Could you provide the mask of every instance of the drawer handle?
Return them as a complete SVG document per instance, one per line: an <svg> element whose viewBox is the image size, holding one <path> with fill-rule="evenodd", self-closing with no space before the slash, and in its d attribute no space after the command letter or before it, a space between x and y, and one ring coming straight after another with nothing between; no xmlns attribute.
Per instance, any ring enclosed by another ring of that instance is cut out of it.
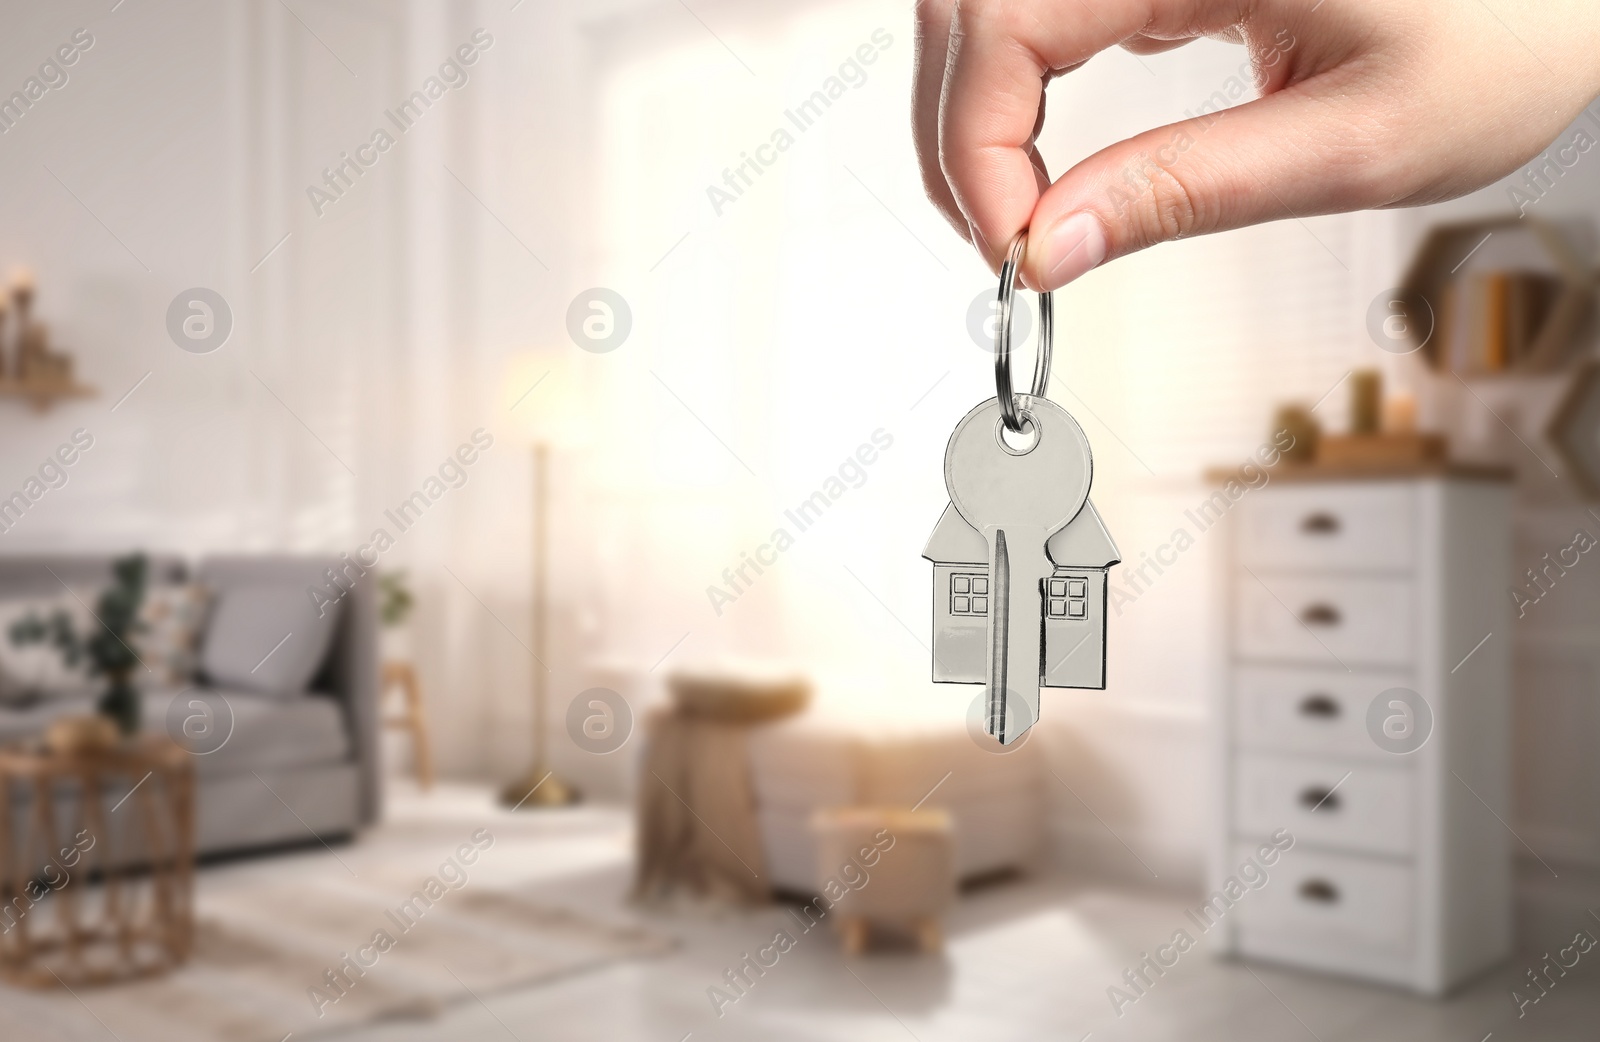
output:
<svg viewBox="0 0 1600 1042"><path fill-rule="evenodd" d="M1330 811L1337 811L1341 804L1340 797L1331 789L1314 786L1304 789L1300 796L1300 803L1314 813L1324 807Z"/></svg>
<svg viewBox="0 0 1600 1042"><path fill-rule="evenodd" d="M1308 695L1300 702L1299 709L1302 715L1310 717L1318 717L1330 719L1337 718L1341 712L1339 704L1331 697L1325 694L1319 693Z"/></svg>
<svg viewBox="0 0 1600 1042"><path fill-rule="evenodd" d="M1323 603L1318 603L1309 606L1302 610L1300 617L1302 621L1308 625L1331 626L1339 625L1342 617L1338 609L1331 605Z"/></svg>
<svg viewBox="0 0 1600 1042"><path fill-rule="evenodd" d="M1306 516L1301 523L1301 530L1307 534L1316 535L1334 535L1342 528L1337 516L1324 512L1318 512Z"/></svg>
<svg viewBox="0 0 1600 1042"><path fill-rule="evenodd" d="M1331 883L1325 880L1317 879L1311 879L1302 883L1299 889L1300 896L1306 900L1326 904L1336 904L1340 898L1339 890Z"/></svg>

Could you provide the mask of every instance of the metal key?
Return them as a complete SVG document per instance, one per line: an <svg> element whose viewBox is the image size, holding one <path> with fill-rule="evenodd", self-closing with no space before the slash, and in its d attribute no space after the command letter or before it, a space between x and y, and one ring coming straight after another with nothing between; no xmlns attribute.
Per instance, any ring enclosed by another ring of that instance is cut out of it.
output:
<svg viewBox="0 0 1600 1042"><path fill-rule="evenodd" d="M989 551L990 609L988 615L987 686L987 731L1003 745L1011 743L1038 720L1044 625L1042 583L1055 570L1044 543L1077 515L1087 500L1092 477L1092 461L1088 441L1073 416L1047 399L1018 395L1024 434L1012 438L1025 447L1015 448L1003 440L1000 399L990 399L968 412L952 433L945 456L945 480L952 503L963 519L984 535Z"/></svg>

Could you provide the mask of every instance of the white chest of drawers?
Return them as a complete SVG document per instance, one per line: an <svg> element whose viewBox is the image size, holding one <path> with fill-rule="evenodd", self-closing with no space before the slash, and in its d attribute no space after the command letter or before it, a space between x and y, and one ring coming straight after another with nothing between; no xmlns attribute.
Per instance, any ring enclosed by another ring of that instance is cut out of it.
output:
<svg viewBox="0 0 1600 1042"><path fill-rule="evenodd" d="M1210 930L1222 952L1357 976L1437 995L1507 956L1511 940L1510 833L1501 822L1509 803L1510 496L1507 484L1489 476L1441 472L1379 479L1283 478L1239 497L1226 514L1224 551L1217 555L1224 606L1216 622L1217 663L1212 712L1215 826L1209 852L1211 887L1216 892L1275 830L1286 829L1296 842L1268 871L1270 880L1233 903ZM1405 734L1408 719L1378 696L1396 687L1420 694L1433 716L1426 741L1412 753L1389 752L1373 738L1368 709L1379 699L1375 727L1392 718L1392 733Z"/></svg>

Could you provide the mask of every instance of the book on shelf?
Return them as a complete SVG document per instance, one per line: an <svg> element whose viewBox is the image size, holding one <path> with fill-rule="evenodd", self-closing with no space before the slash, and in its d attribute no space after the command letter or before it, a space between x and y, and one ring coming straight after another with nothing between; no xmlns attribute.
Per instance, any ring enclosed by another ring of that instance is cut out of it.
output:
<svg viewBox="0 0 1600 1042"><path fill-rule="evenodd" d="M1517 371L1539 371L1558 365L1565 345L1540 336L1561 287L1557 277L1544 273L1521 271L1470 272L1445 282L1440 296L1438 342L1432 357L1443 367L1465 376Z"/></svg>

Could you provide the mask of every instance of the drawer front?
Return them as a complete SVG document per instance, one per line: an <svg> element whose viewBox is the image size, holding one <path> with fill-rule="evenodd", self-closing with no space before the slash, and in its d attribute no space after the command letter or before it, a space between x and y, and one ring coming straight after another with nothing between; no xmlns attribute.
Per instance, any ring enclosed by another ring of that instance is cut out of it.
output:
<svg viewBox="0 0 1600 1042"><path fill-rule="evenodd" d="M1243 666L1236 668L1231 708L1235 739L1241 747L1269 751L1297 751L1315 754L1344 754L1379 757L1391 757L1374 742L1366 729L1366 714L1373 699L1388 688L1415 686L1407 672L1374 672L1348 673L1337 668Z"/></svg>
<svg viewBox="0 0 1600 1042"><path fill-rule="evenodd" d="M1258 891L1247 895L1231 913L1245 929L1293 938L1299 948L1353 948L1402 955L1413 949L1416 904L1414 872L1410 866L1376 859L1326 853L1302 848L1298 842L1268 871L1270 880ZM1234 863L1240 863L1254 854L1255 845L1236 845Z"/></svg>
<svg viewBox="0 0 1600 1042"><path fill-rule="evenodd" d="M1404 482L1359 484L1332 483L1298 486L1276 486L1242 499L1236 546L1240 560L1252 568L1409 570L1414 567L1417 521L1414 489Z"/></svg>
<svg viewBox="0 0 1600 1042"><path fill-rule="evenodd" d="M1409 767L1380 766L1364 760L1320 757L1289 757L1240 752L1236 757L1233 783L1234 831L1241 836L1269 835L1277 829L1286 827L1300 842L1344 850L1408 856L1413 850L1415 831L1415 779Z"/></svg>
<svg viewBox="0 0 1600 1042"><path fill-rule="evenodd" d="M1308 663L1323 667L1337 664L1349 667L1357 664L1398 666L1409 665L1414 659L1414 591L1408 580L1241 572L1235 576L1235 651L1246 658Z"/></svg>

